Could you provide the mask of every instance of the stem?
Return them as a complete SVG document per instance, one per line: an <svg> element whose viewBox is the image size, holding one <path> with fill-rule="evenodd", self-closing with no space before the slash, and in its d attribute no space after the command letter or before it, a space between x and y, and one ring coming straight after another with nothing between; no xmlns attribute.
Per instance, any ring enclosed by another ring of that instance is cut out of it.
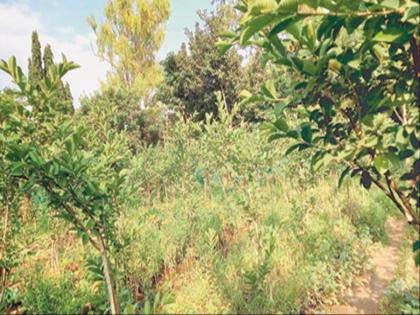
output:
<svg viewBox="0 0 420 315"><path fill-rule="evenodd" d="M400 198L401 198L400 193L397 188L392 189L392 186L395 185L390 177L386 176L387 181L388 189L378 180L371 176L371 179L376 186L383 191L388 198L390 198L400 211L406 218L409 225L411 224L420 235L420 223L418 218L412 210L411 207L407 209L404 207L407 206L402 198L401 202L395 197L394 190L395 190ZM368 171L363 167L359 163L355 162L355 165L363 170Z"/></svg>
<svg viewBox="0 0 420 315"><path fill-rule="evenodd" d="M6 204L4 216L4 223L3 240L2 238L3 243L2 249L3 253L2 258L4 261L6 257L7 241L7 235L9 216L9 208ZM1 283L0 302L4 301L3 300L4 293L6 286L7 276L7 272L6 268L2 268L1 279L0 285Z"/></svg>
<svg viewBox="0 0 420 315"><path fill-rule="evenodd" d="M88 236L90 242L94 247L96 249L101 253L101 249L99 245L93 238L86 227L81 223L78 217L76 212L68 205L65 202L61 201L60 203L63 208L71 215L74 220L73 223ZM54 196L56 196L56 195L50 186L46 186L46 189L48 193Z"/></svg>
<svg viewBox="0 0 420 315"><path fill-rule="evenodd" d="M109 260L105 243L103 238L100 234L98 237L101 245L101 255L103 263L105 279L111 306L111 313L114 314L120 314L120 307L118 301L117 294L111 271L110 264Z"/></svg>
<svg viewBox="0 0 420 315"><path fill-rule="evenodd" d="M415 39L414 34L410 39L410 44L411 52L413 57L414 67L418 83L420 85L420 53L419 48L417 44L416 37ZM417 90L417 107L420 108L420 87Z"/></svg>
<svg viewBox="0 0 420 315"><path fill-rule="evenodd" d="M395 182L391 177L387 177L387 181L389 181L389 186L395 191L402 202L405 208L408 212L412 218L411 224L418 230L420 235L420 228L419 224L420 224L418 215L417 215L406 196L399 190Z"/></svg>
<svg viewBox="0 0 420 315"><path fill-rule="evenodd" d="M420 72L420 53L419 48L417 44L416 38L413 35L410 39L410 47L412 51L414 65L417 76L419 76Z"/></svg>

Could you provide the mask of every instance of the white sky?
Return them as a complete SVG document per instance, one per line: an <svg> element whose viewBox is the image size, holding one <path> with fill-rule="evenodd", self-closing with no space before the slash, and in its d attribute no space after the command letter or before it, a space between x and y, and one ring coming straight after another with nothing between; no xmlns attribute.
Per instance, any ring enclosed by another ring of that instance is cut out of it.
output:
<svg viewBox="0 0 420 315"><path fill-rule="evenodd" d="M68 60L76 62L82 67L72 71L67 74L64 80L69 82L76 105L79 106L79 97L84 94L90 94L100 86L100 81L105 79L108 65L100 61L98 57L94 55L92 48L95 42L95 36L89 29L85 20L87 15L92 14L99 18L106 0L0 0L0 59L8 59L11 55L16 56L18 64L26 74L27 70L27 60L31 52L31 34L34 29L38 31L42 49L47 43L51 45L56 62L61 61L61 53L65 54ZM157 57L162 58L170 51L177 50L185 38L184 31L185 27L191 28L197 19L196 10L202 8L211 9L211 0L171 0L171 17L168 23L166 40ZM6 86L13 86L8 75L0 71L0 89Z"/></svg>

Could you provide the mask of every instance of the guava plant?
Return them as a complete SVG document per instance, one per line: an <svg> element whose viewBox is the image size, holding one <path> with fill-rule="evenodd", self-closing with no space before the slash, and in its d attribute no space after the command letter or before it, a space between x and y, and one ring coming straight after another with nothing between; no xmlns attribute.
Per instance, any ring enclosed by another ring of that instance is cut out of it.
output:
<svg viewBox="0 0 420 315"><path fill-rule="evenodd" d="M279 138L291 138L293 143L286 152L310 150L314 169L336 161L344 166L340 179L340 184L347 175L359 178L362 185L367 189L374 185L381 189L407 219L416 231L420 233L419 191L420 187L419 113L420 107L420 62L418 26L420 22L418 1L404 0L357 0L349 1L327 0L241 0L235 7L242 13L238 29L224 34L224 39L218 43L221 50L225 51L235 44L261 47L265 53L264 60L288 71L296 81L293 94L300 96L280 97L275 82L267 83L258 95L246 95L249 102L264 102L276 104L276 121L267 125L271 140ZM299 119L297 126L290 126L290 113L298 113Z"/></svg>
<svg viewBox="0 0 420 315"><path fill-rule="evenodd" d="M13 107L0 104L0 125L1 169L10 182L17 181L23 184L22 189L28 190L34 187L44 190L48 195L52 209L58 209L60 217L70 223L84 241L89 242L101 255L112 313L116 314L120 312L109 252L118 246L115 230L115 222L118 216L116 197L123 179L119 172L107 169L97 170L93 164L99 159L95 156L95 151L89 150L88 144L85 138L86 130L75 127L70 119L58 120L53 100L61 79L68 71L77 68L75 64L66 60L63 55L63 62L51 68L46 78L36 87L31 85L14 58L10 58L8 62L0 61L0 69L9 74L19 89L18 100ZM103 176L97 172L106 172L108 180L103 180ZM3 195L7 187L0 186Z"/></svg>

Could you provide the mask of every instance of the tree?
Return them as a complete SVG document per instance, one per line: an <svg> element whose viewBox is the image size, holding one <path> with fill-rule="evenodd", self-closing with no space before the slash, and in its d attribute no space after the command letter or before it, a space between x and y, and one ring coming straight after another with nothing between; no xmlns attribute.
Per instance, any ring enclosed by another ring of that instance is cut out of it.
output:
<svg viewBox="0 0 420 315"><path fill-rule="evenodd" d="M119 166L123 164L124 157L116 157L105 148L116 145L107 143L90 152L86 138L86 129L78 127L69 119L58 124L54 117L55 113L49 109L54 107L55 94L59 88L62 77L69 71L77 67L74 63L67 61L63 55L63 62L52 68L45 79L39 82L39 89L30 83L12 56L8 62L0 61L0 69L9 74L19 89L19 102L14 102L11 106L6 103L0 105L0 119L2 130L0 137L1 158L0 163L2 174L0 181L14 181L19 188L15 194L37 187L47 193L51 205L60 211L60 217L69 222L78 233L84 242L89 242L101 254L104 270L105 281L113 314L119 314L120 310L110 257L110 252L119 246L116 236L115 223L118 217L118 195L124 178ZM37 108L45 110L34 117L32 112L24 104L32 104ZM1 196L11 190L0 182Z"/></svg>
<svg viewBox="0 0 420 315"><path fill-rule="evenodd" d="M347 174L360 177L360 182L367 190L374 184L392 201L418 233L420 233L419 193L420 185L419 117L420 103L420 59L418 43L419 5L416 1L375 1L359 0L338 2L301 0L257 1L241 1L236 7L242 14L239 33L219 43L219 47L224 50L237 43L242 46L255 45L264 48L266 60L292 71L297 81L294 90L300 97L280 98L274 88L264 90L259 94L250 97L249 101L265 101L277 104L277 121L266 126L273 139L287 137L296 141L286 152L311 150L314 170L338 160L345 167L339 185ZM290 116L297 110L303 114L303 118L291 127ZM420 251L416 261L420 263ZM419 240L414 247L419 248Z"/></svg>
<svg viewBox="0 0 420 315"><path fill-rule="evenodd" d="M85 97L81 99L81 104L76 114L81 120L90 125L98 131L98 139L103 142L105 134L111 130L126 135L131 150L134 154L139 151L143 144L157 144L160 138L163 127L163 121L165 117L162 108L159 104L145 108L141 108L141 100L137 93L118 88L109 88L99 92L90 97Z"/></svg>
<svg viewBox="0 0 420 315"><path fill-rule="evenodd" d="M50 45L48 44L47 44L44 49L43 60L43 76L44 78L47 76L49 69L54 66L54 56Z"/></svg>
<svg viewBox="0 0 420 315"><path fill-rule="evenodd" d="M42 62L41 47L38 34L35 30L33 33L32 31L32 41L31 56L28 61L28 78L31 84L36 87L39 88L39 82L42 80L43 76Z"/></svg>
<svg viewBox="0 0 420 315"><path fill-rule="evenodd" d="M108 77L108 85L132 89L145 99L149 97L153 89L162 80L162 72L155 55L161 46L164 38L164 32L165 22L169 19L170 9L169 0L109 0L104 9L105 21L99 25L92 16L88 17L88 22L94 31L97 37L98 55L110 64L112 68Z"/></svg>
<svg viewBox="0 0 420 315"><path fill-rule="evenodd" d="M67 82L65 86L61 79L59 85L55 101L53 102L58 104L57 108L61 113L68 114L72 115L74 113L73 102L73 98L71 92L70 87ZM48 75L48 71L53 67L55 67L54 56L50 45L48 44L44 47L43 62L43 76L44 80Z"/></svg>
<svg viewBox="0 0 420 315"><path fill-rule="evenodd" d="M217 101L215 93L220 91L229 110L231 109L234 103L238 101L240 92L244 89L248 89L256 91L267 76L261 65L253 55L249 56L250 61L243 67L243 58L237 50L232 50L223 56L219 54L215 45L220 35L226 28L231 27L237 23L237 17L231 5L222 5L214 12L199 11L198 14L202 22L202 26L197 22L194 31L187 30L188 43L182 45L178 53L170 53L162 63L165 71L165 83L161 85L157 98L169 106L181 112L184 118L195 115L197 120L205 120L205 113L213 113L217 118ZM248 107L247 119L256 121L255 111L250 111ZM250 72L254 75L249 76ZM255 85L250 86L251 82Z"/></svg>

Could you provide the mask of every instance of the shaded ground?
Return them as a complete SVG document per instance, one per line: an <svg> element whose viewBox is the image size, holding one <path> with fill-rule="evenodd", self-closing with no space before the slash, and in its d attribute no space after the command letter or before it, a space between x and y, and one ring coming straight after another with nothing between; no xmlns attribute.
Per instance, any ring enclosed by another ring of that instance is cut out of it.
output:
<svg viewBox="0 0 420 315"><path fill-rule="evenodd" d="M383 247L377 245L373 248L371 253L370 264L373 268L365 272L357 279L349 294L344 297L345 304L332 306L328 312L332 314L379 314L379 300L390 283L394 276L398 264L399 254L403 241L406 228L406 222L402 219L390 218L387 223L387 231L389 238L389 243Z"/></svg>

